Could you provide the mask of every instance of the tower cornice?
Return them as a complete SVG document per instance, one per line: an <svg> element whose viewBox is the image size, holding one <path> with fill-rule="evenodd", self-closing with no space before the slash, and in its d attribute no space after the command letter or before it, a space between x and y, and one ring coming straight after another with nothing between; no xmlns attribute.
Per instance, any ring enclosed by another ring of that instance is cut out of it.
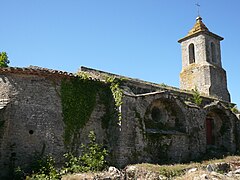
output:
<svg viewBox="0 0 240 180"><path fill-rule="evenodd" d="M201 34L206 34L211 36L219 40L220 41L224 39L224 38L213 33L209 31L209 30L206 26L202 21L202 19L199 15L196 19L196 22L193 28L188 32L187 36L184 37L177 41L180 43L190 38L197 36Z"/></svg>

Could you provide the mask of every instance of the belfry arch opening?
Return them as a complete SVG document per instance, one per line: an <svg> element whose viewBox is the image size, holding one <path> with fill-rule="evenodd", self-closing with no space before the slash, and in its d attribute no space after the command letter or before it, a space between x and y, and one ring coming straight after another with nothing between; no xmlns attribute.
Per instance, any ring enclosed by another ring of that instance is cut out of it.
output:
<svg viewBox="0 0 240 180"><path fill-rule="evenodd" d="M211 52L212 58L212 62L215 63L217 62L216 57L216 48L214 43L212 41L211 43Z"/></svg>
<svg viewBox="0 0 240 180"><path fill-rule="evenodd" d="M195 63L195 47L193 43L192 42L189 46L189 64Z"/></svg>

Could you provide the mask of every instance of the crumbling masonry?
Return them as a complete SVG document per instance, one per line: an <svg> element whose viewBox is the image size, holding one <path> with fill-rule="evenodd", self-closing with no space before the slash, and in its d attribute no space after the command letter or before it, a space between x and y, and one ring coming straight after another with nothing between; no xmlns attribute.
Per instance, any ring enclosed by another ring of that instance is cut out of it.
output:
<svg viewBox="0 0 240 180"><path fill-rule="evenodd" d="M231 111L232 105L227 88L226 74L221 65L220 42L223 38L210 32L199 17L194 27L185 38L178 41L182 44L183 62L183 69L181 73L181 89L156 84L120 76L84 67L78 72L79 76L69 73L36 67L22 68L0 68L0 177L6 177L13 173L14 168L20 166L27 169L36 155L51 155L61 164L63 153L71 151L78 155L80 144L86 142L89 131L93 130L97 136L97 141L105 146L110 153L109 161L113 166L123 167L128 164L144 162L157 163L182 162L197 159L207 155L215 156L227 153L233 154L240 150L240 129L239 118Z"/></svg>

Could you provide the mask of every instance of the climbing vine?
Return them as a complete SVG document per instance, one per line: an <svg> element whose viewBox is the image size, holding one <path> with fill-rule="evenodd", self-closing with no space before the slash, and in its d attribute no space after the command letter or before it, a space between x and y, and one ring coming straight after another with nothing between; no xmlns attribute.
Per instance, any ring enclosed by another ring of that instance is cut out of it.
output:
<svg viewBox="0 0 240 180"><path fill-rule="evenodd" d="M115 106L118 108L120 108L120 107L122 104L123 91L122 90L120 87L120 86L123 81L123 79L112 77L114 76L108 76L105 78L107 83L110 83L110 88L113 95L113 97L115 101ZM122 118L121 115L120 109L119 109L118 110L118 117L120 122Z"/></svg>
<svg viewBox="0 0 240 180"><path fill-rule="evenodd" d="M103 86L101 91L99 91L100 103L104 105L105 109L105 113L102 117L101 119L102 121L102 128L106 129L107 127L108 129L109 122L116 117L116 109L113 107L115 106L113 96L111 90L107 84L104 88Z"/></svg>
<svg viewBox="0 0 240 180"><path fill-rule="evenodd" d="M113 95L115 102L116 107L120 107L122 103L122 99L123 93L121 87L120 89L120 85L122 81L121 79L110 76L107 76L106 78L106 82L109 83L110 83L110 87L113 94Z"/></svg>
<svg viewBox="0 0 240 180"><path fill-rule="evenodd" d="M79 129L83 128L87 122L90 118L91 114L95 107L96 103L100 103L104 105L105 109L105 113L102 118L102 127L107 128L110 120L116 117L116 112L118 112L118 117L121 121L121 114L118 108L121 106L123 93L120 87L121 80L110 76L106 77L105 83L101 81L97 80L93 80L89 75L84 73L85 74L78 74L78 77L63 80L61 84L61 97L62 103L63 119L65 124L65 128L64 137L65 145L74 145L74 143L78 137ZM98 96L99 102L95 102Z"/></svg>
<svg viewBox="0 0 240 180"><path fill-rule="evenodd" d="M78 132L80 128L84 127L84 126L89 119L92 112L95 106L96 102L96 95L98 90L99 82L91 81L87 79L85 79L78 77L80 78L76 78L68 80L63 80L61 86L61 95L63 114L63 119L65 124L65 128L64 139L66 144L70 143L73 136L77 135Z"/></svg>

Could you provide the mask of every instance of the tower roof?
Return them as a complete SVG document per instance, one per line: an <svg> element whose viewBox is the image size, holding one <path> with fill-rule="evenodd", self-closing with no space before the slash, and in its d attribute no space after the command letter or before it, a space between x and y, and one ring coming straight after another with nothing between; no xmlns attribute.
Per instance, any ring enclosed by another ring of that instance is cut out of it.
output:
<svg viewBox="0 0 240 180"><path fill-rule="evenodd" d="M210 31L208 29L202 21L202 19L199 15L196 19L196 22L193 28L188 32L188 36L194 34L198 32L205 31Z"/></svg>
<svg viewBox="0 0 240 180"><path fill-rule="evenodd" d="M183 41L195 36L201 34L199 33L204 33L209 35L212 36L213 36L217 39L221 41L222 39L223 41L223 38L209 31L209 30L206 26L202 21L202 19L199 15L196 19L196 22L193 28L188 32L187 36L186 36L178 41L180 44Z"/></svg>

